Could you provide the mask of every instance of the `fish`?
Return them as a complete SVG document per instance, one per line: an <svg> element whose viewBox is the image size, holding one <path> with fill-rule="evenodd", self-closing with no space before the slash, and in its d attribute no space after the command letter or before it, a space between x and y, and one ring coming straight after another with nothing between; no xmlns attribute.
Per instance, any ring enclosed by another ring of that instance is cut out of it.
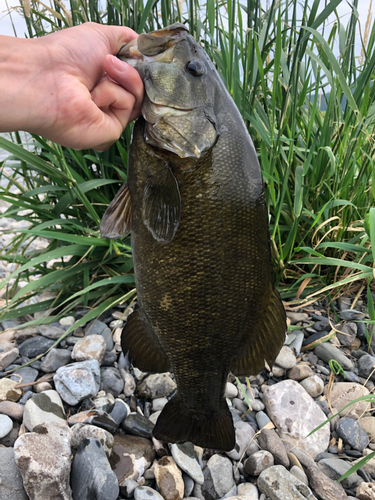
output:
<svg viewBox="0 0 375 500"><path fill-rule="evenodd" d="M135 67L144 83L145 93L141 115L135 123L129 152L127 180L108 207L101 221L102 238L119 238L131 232L131 240L137 296L137 305L124 326L121 342L124 353L128 352L133 365L146 372L173 372L178 390L167 403L159 416L153 431L155 439L176 443L191 442L201 447L229 451L236 445L233 419L224 396L229 372L239 376L257 375L266 365L272 366L285 340L286 316L280 296L274 285L267 211L262 176L255 148L240 113L208 55L183 24L176 23L166 28L139 36L121 49L118 57Z"/></svg>

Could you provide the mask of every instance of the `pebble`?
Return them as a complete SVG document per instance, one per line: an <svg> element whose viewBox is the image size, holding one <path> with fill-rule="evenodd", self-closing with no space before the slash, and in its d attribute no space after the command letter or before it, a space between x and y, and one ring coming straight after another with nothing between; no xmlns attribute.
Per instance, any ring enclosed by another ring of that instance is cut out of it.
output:
<svg viewBox="0 0 375 500"><path fill-rule="evenodd" d="M361 401L344 409L344 407L354 400L363 396L369 395L369 390L359 384L350 382L336 382L333 386L330 392L330 398L332 407L335 408L340 409L340 417L348 416L357 419L363 415L364 413L370 406L366 401Z"/></svg>
<svg viewBox="0 0 375 500"><path fill-rule="evenodd" d="M13 427L13 423L11 419L6 415L0 414L0 439L4 438L8 434L10 433Z"/></svg>
<svg viewBox="0 0 375 500"><path fill-rule="evenodd" d="M171 444L170 448L172 456L179 467L186 473L196 482L202 486L204 479L203 473L198 461L198 457L196 452L192 443L187 442L182 444Z"/></svg>
<svg viewBox="0 0 375 500"><path fill-rule="evenodd" d="M234 460L241 460L245 453L249 454L255 450L257 450L257 446L254 439L255 432L251 425L240 420L234 424L235 430L235 445L234 449L229 452L226 452L226 455L230 458Z"/></svg>
<svg viewBox="0 0 375 500"><path fill-rule="evenodd" d="M139 384L137 388L139 396L142 397L151 399L163 397L170 395L176 388L176 384L166 372L161 374L152 374L147 377Z"/></svg>
<svg viewBox="0 0 375 500"><path fill-rule="evenodd" d="M309 480L310 486L314 492L318 495L321 500L346 500L347 496L344 489L341 484L333 480L326 475L315 465L311 465L306 468L306 474Z"/></svg>
<svg viewBox="0 0 375 500"><path fill-rule="evenodd" d="M0 414L2 414L6 415L19 422L22 422L23 418L24 410L24 405L19 403L8 401L4 401L0 402Z"/></svg>
<svg viewBox="0 0 375 500"><path fill-rule="evenodd" d="M312 398L315 398L322 394L324 390L324 384L321 378L317 375L313 375L304 379L300 382L300 384Z"/></svg>
<svg viewBox="0 0 375 500"><path fill-rule="evenodd" d="M16 360L19 355L19 351L16 347L12 347L7 349L2 352L0 352L0 371L4 371L14 360ZM0 344L0 349L2 349L2 344Z"/></svg>
<svg viewBox="0 0 375 500"><path fill-rule="evenodd" d="M305 451L313 457L319 453L327 449L330 438L330 432L329 425L325 425L313 434L308 437L306 437L316 426L326 421L326 417L320 408L298 382L290 380L286 380L266 388L263 397L263 401L266 406L268 415L277 428L279 433L280 438L288 444L289 448L298 447ZM296 419L296 415L303 415L304 419Z"/></svg>
<svg viewBox="0 0 375 500"><path fill-rule="evenodd" d="M10 379L15 381L20 384L30 383L34 382L37 378L39 373L38 370L29 366L27 366L19 369L14 372L12 373L14 373L10 378ZM31 390L32 386L28 386L23 386L22 388L24 391Z"/></svg>
<svg viewBox="0 0 375 500"><path fill-rule="evenodd" d="M357 324L352 322L348 322L340 326L340 324L337 328L341 333L337 333L337 336L339 340L341 345L347 346L351 346L356 338L357 334Z"/></svg>
<svg viewBox="0 0 375 500"><path fill-rule="evenodd" d="M230 382L227 382L224 397L227 398L233 399L233 398L237 397L238 394L238 390L236 386Z"/></svg>
<svg viewBox="0 0 375 500"><path fill-rule="evenodd" d="M310 366L306 364L296 364L294 367L289 370L287 374L288 378L293 380L300 381L314 375L314 373Z"/></svg>
<svg viewBox="0 0 375 500"><path fill-rule="evenodd" d="M368 354L365 354L359 359L357 363L358 369L358 374L359 376L367 379L371 374L371 378L375 377L374 375L375 371L375 357Z"/></svg>
<svg viewBox="0 0 375 500"><path fill-rule="evenodd" d="M339 315L342 320L352 321L355 320L363 320L365 316L365 314L360 311L353 309L346 309L339 312Z"/></svg>
<svg viewBox="0 0 375 500"><path fill-rule="evenodd" d="M339 437L343 439L344 443L350 444L348 445L355 450L361 451L366 448L369 443L369 439L367 433L357 421L353 419L348 417L343 417L345 418L340 418L336 426L336 432Z"/></svg>
<svg viewBox="0 0 375 500"><path fill-rule="evenodd" d="M74 345L73 350L71 354L72 359L79 361L93 360L97 360L99 364L102 362L106 349L106 343L104 339L101 335L92 334L85 337L81 339Z"/></svg>
<svg viewBox="0 0 375 500"><path fill-rule="evenodd" d="M97 360L82 361L84 362L73 363L60 368L59 368L54 376L54 382L57 391L63 400L67 403L74 406L87 397L94 396L98 393L100 386L100 371L99 364Z"/></svg>
<svg viewBox="0 0 375 500"><path fill-rule="evenodd" d="M371 482L369 483L361 483L356 490L356 495L359 500L374 500L375 498L375 483Z"/></svg>
<svg viewBox="0 0 375 500"><path fill-rule="evenodd" d="M177 466L173 458L168 456L165 456L155 463L154 468L155 479L159 490L165 500L182 500L184 493L184 483L181 471Z"/></svg>
<svg viewBox="0 0 375 500"><path fill-rule="evenodd" d="M23 423L29 431L33 431L38 426L50 422L55 422L62 425L66 425L66 417L61 399L58 393L54 390L50 390L42 393L33 395L26 403L24 409Z"/></svg>
<svg viewBox="0 0 375 500"><path fill-rule="evenodd" d="M351 464L350 464L343 460L338 458L329 458L327 459L323 459L319 461L318 465L322 472L333 480L336 481L343 475L351 468ZM356 488L364 480L355 472L354 472L343 480L340 484L345 488Z"/></svg>
<svg viewBox="0 0 375 500"><path fill-rule="evenodd" d="M98 439L90 437L84 439L79 446L73 461L71 475L71 486L73 494L73 498L78 500L117 500L119 493L119 486L116 475L112 470L108 461L104 448Z"/></svg>
<svg viewBox="0 0 375 500"><path fill-rule="evenodd" d="M233 473L232 464L229 458L214 454L208 461L206 466L203 471L204 477L204 484L200 487L204 498L222 498L235 484Z"/></svg>
<svg viewBox="0 0 375 500"><path fill-rule="evenodd" d="M261 492L265 494L273 500L316 500L316 498L311 491L309 487L287 471L282 465L275 465L268 468L260 474L257 481L257 485Z"/></svg>
<svg viewBox="0 0 375 500"><path fill-rule="evenodd" d="M150 467L154 461L156 456L152 442L148 439L136 436L120 434L116 434L114 437L113 451L110 457L110 464L117 477L120 486L124 485L127 480L140 480L144 474Z"/></svg>
<svg viewBox="0 0 375 500"><path fill-rule="evenodd" d="M37 336L24 341L18 347L20 355L25 356L31 359L36 357L46 352L55 342L54 340L48 339L42 336Z"/></svg>
<svg viewBox="0 0 375 500"><path fill-rule="evenodd" d="M371 416L372 417L363 417L358 421L362 428L365 430L369 437L371 442L375 442L375 417ZM1 411L1 404L3 403L0 403L0 413Z"/></svg>
<svg viewBox="0 0 375 500"><path fill-rule="evenodd" d="M71 450L69 443L69 430L67 426L60 425L55 422L48 422L41 425L36 428L37 432L25 433L18 438L14 445L15 459L21 473L25 489L30 500L49 499L53 497L63 500L71 500L71 492L69 483L70 477Z"/></svg>
<svg viewBox="0 0 375 500"><path fill-rule="evenodd" d="M292 349L289 347L284 345L281 349L275 361L275 364L285 369L290 369L294 366L296 365L296 358L294 354Z"/></svg>
<svg viewBox="0 0 375 500"><path fill-rule="evenodd" d="M7 378L2 378L4 379L0 379L0 402L3 401L11 401L15 402L19 400L22 394L22 390L16 387L18 384L18 382L11 380Z"/></svg>
<svg viewBox="0 0 375 500"><path fill-rule="evenodd" d="M101 379L100 386L100 390L104 390L106 393L110 393L116 398L123 391L124 385L124 381L121 376L120 372L117 368L113 367L106 367L100 369L100 375Z"/></svg>
<svg viewBox="0 0 375 500"><path fill-rule="evenodd" d="M154 425L149 419L144 416L137 413L130 413L125 419L122 425L125 431L133 435L147 438L151 438Z"/></svg>
<svg viewBox="0 0 375 500"><path fill-rule="evenodd" d="M317 346L314 350L315 354L323 361L327 363L332 359L336 360L340 364L344 370L352 371L354 366L351 360L346 357L339 349L330 343L326 342Z"/></svg>
<svg viewBox="0 0 375 500"><path fill-rule="evenodd" d="M59 322L61 326L67 326L69 327L74 325L75 324L75 320L74 316L69 316L60 319Z"/></svg>
<svg viewBox="0 0 375 500"><path fill-rule="evenodd" d="M111 416L118 426L120 426L130 412L130 407L124 401L120 399L116 399L114 406L109 414L110 418Z"/></svg>
<svg viewBox="0 0 375 500"><path fill-rule="evenodd" d="M248 457L244 463L244 467L243 469L246 474L252 476L258 476L262 472L268 468L274 465L274 459L273 455L269 452L265 450L261 450L254 453Z"/></svg>
<svg viewBox="0 0 375 500"><path fill-rule="evenodd" d="M162 496L153 489L149 487L145 486L141 486L134 490L134 499L137 500L164 500Z"/></svg>
<svg viewBox="0 0 375 500"><path fill-rule="evenodd" d="M84 333L87 335L101 335L103 331L107 328L107 325L101 321L97 320L93 320L88 323L84 329Z"/></svg>
<svg viewBox="0 0 375 500"><path fill-rule="evenodd" d="M276 465L282 465L287 468L289 467L290 463L287 452L284 445L282 441L276 432L272 429L263 429L258 437L258 441L261 448L268 451L273 455Z"/></svg>
<svg viewBox="0 0 375 500"><path fill-rule="evenodd" d="M87 424L91 424L106 430L112 434L116 433L118 426L114 420L105 412L101 410L89 410L80 412L68 418L68 422L70 426L79 423Z"/></svg>
<svg viewBox="0 0 375 500"><path fill-rule="evenodd" d="M71 352L67 349L62 349L54 348L50 350L42 361L40 368L43 371L47 373L54 372L59 368L71 362Z"/></svg>
<svg viewBox="0 0 375 500"><path fill-rule="evenodd" d="M37 327L37 332L44 336L44 337L55 340L59 339L61 336L65 334L65 330L63 328L55 326L49 325L42 325Z"/></svg>
<svg viewBox="0 0 375 500"><path fill-rule="evenodd" d="M13 448L0 447L0 461L1 465L0 470L0 498L3 500L28 500L28 497L24 488L21 474L15 461Z"/></svg>
<svg viewBox="0 0 375 500"><path fill-rule="evenodd" d="M93 425L79 423L71 426L71 446L73 450L78 448L83 440L87 438L95 438L100 442L104 449L108 457L111 455L114 444L114 439L113 435L109 432L103 429Z"/></svg>

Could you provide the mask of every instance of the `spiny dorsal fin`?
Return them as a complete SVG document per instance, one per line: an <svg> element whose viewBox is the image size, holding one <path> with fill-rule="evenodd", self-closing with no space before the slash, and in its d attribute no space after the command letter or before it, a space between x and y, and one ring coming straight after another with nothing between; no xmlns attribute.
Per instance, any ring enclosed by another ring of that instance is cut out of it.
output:
<svg viewBox="0 0 375 500"><path fill-rule="evenodd" d="M120 189L108 207L102 219L100 227L101 235L102 238L116 239L124 236L129 233L131 226L131 210L132 206L128 183L126 182Z"/></svg>

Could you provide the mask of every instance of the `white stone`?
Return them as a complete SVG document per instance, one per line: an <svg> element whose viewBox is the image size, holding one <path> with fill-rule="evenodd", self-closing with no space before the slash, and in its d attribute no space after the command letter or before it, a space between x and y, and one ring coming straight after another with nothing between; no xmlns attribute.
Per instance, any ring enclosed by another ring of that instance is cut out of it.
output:
<svg viewBox="0 0 375 500"><path fill-rule="evenodd" d="M313 376L307 378L301 381L300 384L307 392L311 397L315 398L322 394L324 390L324 384L321 378L317 375L313 375Z"/></svg>
<svg viewBox="0 0 375 500"><path fill-rule="evenodd" d="M59 322L61 326L73 326L75 324L75 320L74 316L70 316L62 318L61 318Z"/></svg>
<svg viewBox="0 0 375 500"><path fill-rule="evenodd" d="M0 439L1 439L7 435L11 431L13 427L13 423L11 419L6 415L0 414Z"/></svg>
<svg viewBox="0 0 375 500"><path fill-rule="evenodd" d="M233 398L237 397L238 393L238 391L235 385L229 382L227 382L224 396L227 398L233 399Z"/></svg>
<svg viewBox="0 0 375 500"><path fill-rule="evenodd" d="M281 349L275 361L275 364L282 368L287 369L291 369L296 363L296 358L293 351L290 347L284 345Z"/></svg>
<svg viewBox="0 0 375 500"><path fill-rule="evenodd" d="M306 391L298 382L291 380L286 380L265 388L264 392L263 401L266 406L268 415L278 430L278 434L290 451L295 447L300 448L308 453L313 459L318 454L327 450L330 438L330 429L328 423L308 437L308 434L320 424L326 421L326 416L320 408Z"/></svg>

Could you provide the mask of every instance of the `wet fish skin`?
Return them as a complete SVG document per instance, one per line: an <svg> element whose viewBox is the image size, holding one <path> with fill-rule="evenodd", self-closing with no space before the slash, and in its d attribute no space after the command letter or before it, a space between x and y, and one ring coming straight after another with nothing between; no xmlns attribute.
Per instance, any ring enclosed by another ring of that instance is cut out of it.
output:
<svg viewBox="0 0 375 500"><path fill-rule="evenodd" d="M122 220L129 220L129 196L131 200L132 246L139 307L129 318L122 335L123 352L129 351L134 364L143 370L156 371L174 370L178 393L167 403L154 428L154 437L171 442L190 441L202 447L229 450L234 447L235 439L232 418L224 397L225 386L229 371L239 375L256 374L264 368L264 359L271 367L285 339L286 321L282 303L273 283L267 212L264 197L262 176L254 147L237 108L204 50L181 26L159 32L156 48L152 47L152 34L148 34L145 44L140 34L137 45L152 55L148 61L138 60L135 64L145 84L146 96L141 118L135 123L128 165L128 190L112 202L103 219L102 235L124 233ZM198 61L197 68L204 73L196 78L187 71L188 61ZM169 62L153 62L151 57L163 59L165 49L171 51L174 46L173 57L168 53Z"/></svg>

